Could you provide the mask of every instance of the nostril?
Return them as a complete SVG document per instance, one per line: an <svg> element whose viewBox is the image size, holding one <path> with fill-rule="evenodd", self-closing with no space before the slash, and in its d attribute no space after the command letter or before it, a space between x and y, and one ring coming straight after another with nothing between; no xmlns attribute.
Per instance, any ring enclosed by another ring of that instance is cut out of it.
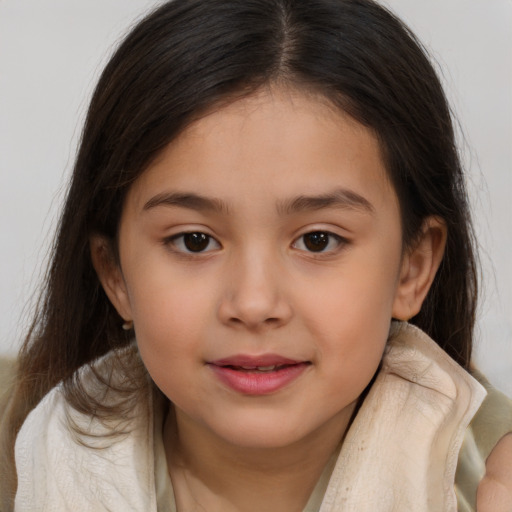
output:
<svg viewBox="0 0 512 512"><path fill-rule="evenodd" d="M256 324L274 325L280 323L280 319L276 317L271 317L269 318L263 319L262 321L254 322ZM230 323L235 324L246 324L251 323L246 320L234 316L229 319Z"/></svg>
<svg viewBox="0 0 512 512"><path fill-rule="evenodd" d="M240 329L244 329L256 332L259 331L266 331L270 329L276 329L283 325L287 323L284 319L281 319L277 317L271 317L264 319L257 320L253 319L253 320L247 318L241 317L233 316L229 319L228 324L233 328Z"/></svg>
<svg viewBox="0 0 512 512"><path fill-rule="evenodd" d="M240 283L236 290L230 290L222 297L217 310L218 318L222 323L231 325L233 327L243 327L253 330L264 328L276 328L288 322L293 317L291 306L283 295L280 294L276 288L271 294L267 287L256 286L253 282L253 287L246 283L243 287Z"/></svg>

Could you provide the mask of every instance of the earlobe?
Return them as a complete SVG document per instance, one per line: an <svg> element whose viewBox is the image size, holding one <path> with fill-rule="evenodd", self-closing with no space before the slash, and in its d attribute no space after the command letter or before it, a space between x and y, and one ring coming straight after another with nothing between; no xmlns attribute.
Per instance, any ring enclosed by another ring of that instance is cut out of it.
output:
<svg viewBox="0 0 512 512"><path fill-rule="evenodd" d="M122 318L126 321L131 321L132 316L129 298L122 272L118 263L115 258L111 240L101 235L93 234L89 238L92 262L102 286L110 301Z"/></svg>
<svg viewBox="0 0 512 512"><path fill-rule="evenodd" d="M400 275L393 305L393 318L407 320L419 313L423 302L430 288L443 257L447 234L446 224L442 219L433 216L425 219L420 236L413 247L406 251L403 257Z"/></svg>

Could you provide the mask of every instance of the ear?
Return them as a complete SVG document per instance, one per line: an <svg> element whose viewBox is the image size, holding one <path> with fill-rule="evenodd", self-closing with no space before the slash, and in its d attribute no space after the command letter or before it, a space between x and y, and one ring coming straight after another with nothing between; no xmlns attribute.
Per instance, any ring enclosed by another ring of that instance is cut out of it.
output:
<svg viewBox="0 0 512 512"><path fill-rule="evenodd" d="M104 290L110 301L120 315L126 322L132 320L132 315L129 297L123 275L112 246L112 241L106 237L101 235L93 234L89 238L92 263Z"/></svg>
<svg viewBox="0 0 512 512"><path fill-rule="evenodd" d="M419 313L423 302L431 286L442 260L446 243L447 231L445 222L438 217L431 216L424 220L419 239L404 255L402 260L399 281L394 300L392 316L397 319L408 320Z"/></svg>

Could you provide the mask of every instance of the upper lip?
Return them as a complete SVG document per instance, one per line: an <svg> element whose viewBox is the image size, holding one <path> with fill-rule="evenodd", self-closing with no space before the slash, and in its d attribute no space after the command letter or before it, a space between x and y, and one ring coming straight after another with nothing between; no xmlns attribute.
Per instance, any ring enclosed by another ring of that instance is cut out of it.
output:
<svg viewBox="0 0 512 512"><path fill-rule="evenodd" d="M251 368L273 366L291 365L305 363L306 361L297 360L274 354L250 355L246 355L240 354L208 362L211 364L217 366L229 366Z"/></svg>

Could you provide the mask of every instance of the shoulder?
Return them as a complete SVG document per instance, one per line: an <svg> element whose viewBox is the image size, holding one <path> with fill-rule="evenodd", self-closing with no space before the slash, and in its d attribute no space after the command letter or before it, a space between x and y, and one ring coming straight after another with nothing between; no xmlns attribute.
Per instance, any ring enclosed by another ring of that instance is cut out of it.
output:
<svg viewBox="0 0 512 512"><path fill-rule="evenodd" d="M33 439L45 435L47 430L51 429L55 426L59 426L65 417L65 400L62 391L61 384L50 391L29 414L22 425L17 438L16 445L22 445L25 438Z"/></svg>
<svg viewBox="0 0 512 512"><path fill-rule="evenodd" d="M66 430L62 427L65 422L65 402L60 386L51 390L28 416L22 426L15 441L15 460L17 480L16 506L23 510L29 509L23 505L29 503L45 502L44 496L51 479L50 475L51 460L57 452L63 461L71 451L70 440Z"/></svg>
<svg viewBox="0 0 512 512"><path fill-rule="evenodd" d="M126 420L137 419L136 413L151 406L150 402L140 399L147 396L150 389L150 381L140 369L141 364L135 344L124 348L111 351L98 359L79 368L69 381L60 383L50 391L28 415L20 430L18 437L21 441L25 437L41 437L47 441L50 432L57 432L61 435L67 433L75 444L81 437L74 434L81 433L88 437L87 444L95 444L94 439L110 435ZM133 413L129 414L123 409L123 405ZM140 379L135 375L138 370Z"/></svg>
<svg viewBox="0 0 512 512"><path fill-rule="evenodd" d="M485 475L479 485L477 495L477 508L478 512L510 512L512 509L512 433L508 433L496 445L487 459L485 467Z"/></svg>
<svg viewBox="0 0 512 512"><path fill-rule="evenodd" d="M78 410L68 402L64 385L60 384L49 392L29 415L22 426L16 441L15 452L16 471L18 476L18 489L16 495L16 510L74 510L76 502L86 500L90 505L79 510L153 510L147 500L151 497L151 473L153 465L152 440L152 399L139 401L132 409L130 415L122 418L99 417L96 410L87 405ZM76 375L78 385L83 387L95 403L99 403L101 397L114 405L126 401L126 389L121 386L127 375L112 375L111 354L91 365L80 369ZM138 505L131 509L129 503Z"/></svg>

